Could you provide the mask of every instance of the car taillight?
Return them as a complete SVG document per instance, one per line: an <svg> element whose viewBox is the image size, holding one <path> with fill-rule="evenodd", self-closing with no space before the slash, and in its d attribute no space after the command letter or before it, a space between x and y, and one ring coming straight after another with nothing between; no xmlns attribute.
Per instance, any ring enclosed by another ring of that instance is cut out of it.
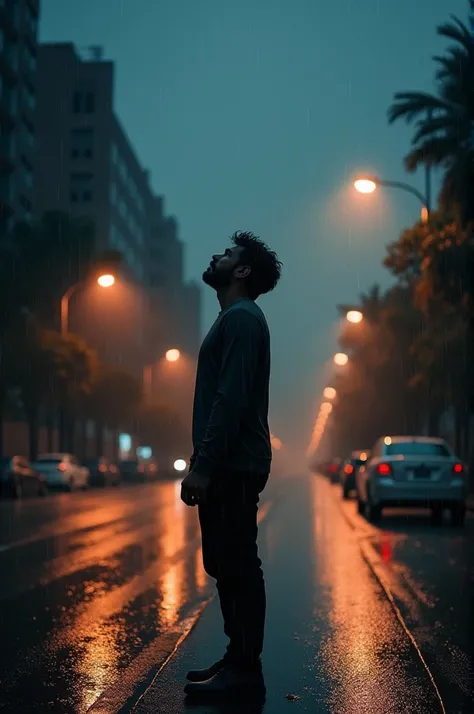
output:
<svg viewBox="0 0 474 714"><path fill-rule="evenodd" d="M464 467L462 463L455 463L453 467L453 473L458 475L463 473L464 471Z"/></svg>
<svg viewBox="0 0 474 714"><path fill-rule="evenodd" d="M156 472L157 470L157 466L155 464L151 464L150 467L149 466L151 472Z"/></svg>
<svg viewBox="0 0 474 714"><path fill-rule="evenodd" d="M392 468L390 464L384 463L382 463L377 466L377 472L379 476L390 476L392 473Z"/></svg>
<svg viewBox="0 0 474 714"><path fill-rule="evenodd" d="M110 467L110 471L113 473L117 473L117 467L115 465L111 465Z"/></svg>
<svg viewBox="0 0 474 714"><path fill-rule="evenodd" d="M64 462L60 462L57 468L57 470L62 472L66 471L66 464Z"/></svg>
<svg viewBox="0 0 474 714"><path fill-rule="evenodd" d="M336 472L337 468L335 464L331 464L330 469L330 470L332 473Z"/></svg>
<svg viewBox="0 0 474 714"><path fill-rule="evenodd" d="M106 472L107 469L105 465L104 464L100 464L102 465L99 465L99 471L103 473Z"/></svg>
<svg viewBox="0 0 474 714"><path fill-rule="evenodd" d="M145 467L143 465L139 465L138 468L138 472L143 473L145 471Z"/></svg>
<svg viewBox="0 0 474 714"><path fill-rule="evenodd" d="M355 468L351 465L346 465L344 469L344 471L346 474L350 474L353 473L354 469Z"/></svg>

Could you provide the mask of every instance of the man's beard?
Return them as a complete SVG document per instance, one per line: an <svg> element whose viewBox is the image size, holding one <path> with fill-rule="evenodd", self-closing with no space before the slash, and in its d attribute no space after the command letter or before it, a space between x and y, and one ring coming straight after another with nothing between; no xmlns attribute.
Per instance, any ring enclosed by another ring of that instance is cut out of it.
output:
<svg viewBox="0 0 474 714"><path fill-rule="evenodd" d="M210 267L202 273L202 279L204 283L216 290L227 287L230 283L232 278L232 273L225 271L220 271Z"/></svg>

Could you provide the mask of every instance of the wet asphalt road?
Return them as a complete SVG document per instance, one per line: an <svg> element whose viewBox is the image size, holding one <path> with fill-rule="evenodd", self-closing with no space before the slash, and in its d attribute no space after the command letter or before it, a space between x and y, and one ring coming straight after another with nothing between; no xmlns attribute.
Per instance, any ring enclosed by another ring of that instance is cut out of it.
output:
<svg viewBox="0 0 474 714"><path fill-rule="evenodd" d="M356 515L353 503L341 504L338 490L319 477L306 476L273 484L267 495L273 506L261 526L261 546L269 592L266 646L264 661L268 694L259 712L279 714L292 706L318 714L435 714L442 711L440 696L449 714L474 713L472 677L474 658L474 518L470 517L464 530L430 525L425 515L390 514L377 529ZM202 567L195 509L186 509L179 499L179 483L162 483L149 486L51 496L44 500L0 503L0 710L7 712L53 712L71 714L86 712L101 696L137 679L172 650L181 629L187 626L211 591ZM160 676L142 698L136 714L177 714L181 711L226 712L225 708L195 707L182 702L182 679L187 666L219 656L223 643L217 609L214 601ZM113 693L105 702L101 712L114 712ZM237 711L258 711L248 702ZM301 698L291 703L284 697L292 692Z"/></svg>

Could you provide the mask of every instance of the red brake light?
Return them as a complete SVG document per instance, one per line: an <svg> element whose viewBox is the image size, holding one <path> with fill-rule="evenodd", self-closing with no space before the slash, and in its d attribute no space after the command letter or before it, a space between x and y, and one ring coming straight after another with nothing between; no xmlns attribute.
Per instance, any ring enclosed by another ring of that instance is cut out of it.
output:
<svg viewBox="0 0 474 714"><path fill-rule="evenodd" d="M390 476L392 472L392 468L390 464L384 463L382 463L377 466L377 471L380 476Z"/></svg>
<svg viewBox="0 0 474 714"><path fill-rule="evenodd" d="M335 464L331 464L330 469L330 471L334 473L335 471L336 473L337 468Z"/></svg>
<svg viewBox="0 0 474 714"><path fill-rule="evenodd" d="M57 470L62 472L66 471L66 464L64 462L60 462L57 468Z"/></svg>
<svg viewBox="0 0 474 714"><path fill-rule="evenodd" d="M149 466L151 472L156 472L157 470L157 466L154 464L150 464L150 468Z"/></svg>
<svg viewBox="0 0 474 714"><path fill-rule="evenodd" d="M458 474L460 474L464 472L464 469L463 464L459 463L456 463L453 467L453 473Z"/></svg>
<svg viewBox="0 0 474 714"><path fill-rule="evenodd" d="M103 473L106 472L107 469L105 465L104 464L100 464L99 467L99 471Z"/></svg>
<svg viewBox="0 0 474 714"><path fill-rule="evenodd" d="M344 471L347 474L349 474L353 473L354 469L354 467L350 464L349 464L345 466Z"/></svg>

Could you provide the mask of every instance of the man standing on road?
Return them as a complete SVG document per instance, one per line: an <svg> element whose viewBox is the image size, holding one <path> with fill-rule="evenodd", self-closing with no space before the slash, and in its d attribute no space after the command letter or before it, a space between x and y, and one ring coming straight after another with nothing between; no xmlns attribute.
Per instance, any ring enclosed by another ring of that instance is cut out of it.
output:
<svg viewBox="0 0 474 714"><path fill-rule="evenodd" d="M205 669L189 671L185 693L193 695L225 695L262 682L261 661L266 603L264 581L257 546L257 515L259 496L267 481L271 462L271 448L268 421L270 364L270 337L264 314L254 301L261 295L274 289L280 277L281 264L274 252L250 232L237 232L232 237L233 246L214 256L203 277L205 283L216 290L221 311L202 344L198 362L193 415L193 454L188 475L183 479L181 497L188 506L198 505L202 539L203 561L206 572L215 579L229 645L223 659Z"/></svg>

